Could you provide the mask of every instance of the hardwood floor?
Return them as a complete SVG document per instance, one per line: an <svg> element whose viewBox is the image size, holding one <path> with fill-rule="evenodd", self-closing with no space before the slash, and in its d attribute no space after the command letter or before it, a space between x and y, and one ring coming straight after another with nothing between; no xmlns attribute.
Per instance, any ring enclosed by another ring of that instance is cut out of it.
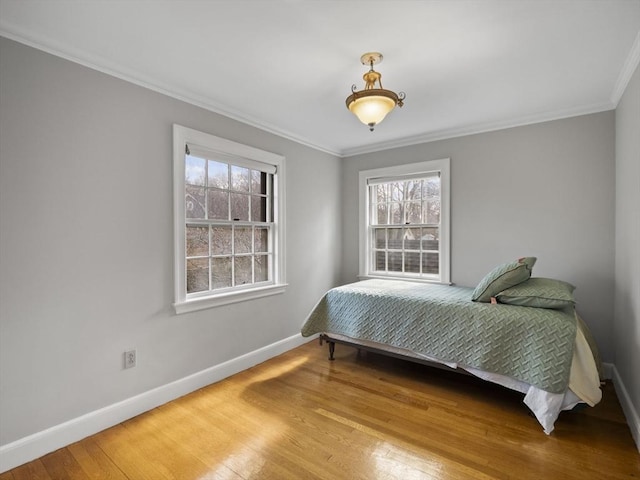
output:
<svg viewBox="0 0 640 480"><path fill-rule="evenodd" d="M357 354L354 348L336 345L336 361L328 362L326 345L322 348L314 341L269 361L0 475L0 480L51 479L262 479L613 479L640 478L640 458L611 384L604 386L604 400L596 407L561 414L553 434L547 436L522 402L522 395L468 376L372 354Z"/></svg>

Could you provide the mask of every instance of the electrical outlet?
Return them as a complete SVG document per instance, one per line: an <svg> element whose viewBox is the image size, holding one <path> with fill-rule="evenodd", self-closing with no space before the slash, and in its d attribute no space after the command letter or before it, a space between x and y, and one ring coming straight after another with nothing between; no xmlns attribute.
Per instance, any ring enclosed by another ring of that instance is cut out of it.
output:
<svg viewBox="0 0 640 480"><path fill-rule="evenodd" d="M136 366L136 350L134 349L135 350L131 350L124 352L124 367L125 369L132 368Z"/></svg>

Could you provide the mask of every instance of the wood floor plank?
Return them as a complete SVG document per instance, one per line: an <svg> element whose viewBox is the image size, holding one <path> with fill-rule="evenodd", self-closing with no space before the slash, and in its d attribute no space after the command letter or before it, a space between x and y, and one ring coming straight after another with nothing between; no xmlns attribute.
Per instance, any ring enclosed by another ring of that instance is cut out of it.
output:
<svg viewBox="0 0 640 480"><path fill-rule="evenodd" d="M93 437L90 437L81 441L68 446L67 448L75 460L89 478L97 480L101 479L118 480L127 480L126 476L120 469L104 452L98 445Z"/></svg>
<svg viewBox="0 0 640 480"><path fill-rule="evenodd" d="M640 458L611 383L604 386L604 400L594 408L562 413L551 436L546 434L522 402L523 395L471 377L372 354L359 355L353 347L337 347L335 362L326 359L326 349L312 342L227 379L204 388L0 476L0 480L106 478L118 480L175 479L193 480L310 479L460 480L475 479L558 479L575 480L640 478Z"/></svg>
<svg viewBox="0 0 640 480"><path fill-rule="evenodd" d="M87 478L87 474L83 470L71 453L68 448L63 448L42 457L42 463L53 480L71 480Z"/></svg>
<svg viewBox="0 0 640 480"><path fill-rule="evenodd" d="M41 460L37 459L28 463L11 470L14 480L52 480L52 478L47 471Z"/></svg>
<svg viewBox="0 0 640 480"><path fill-rule="evenodd" d="M164 457L164 452L155 449L155 445L152 438L137 438L132 436L123 423L93 436L97 444L111 460L130 479L150 480L175 478L173 474L164 467L158 460Z"/></svg>

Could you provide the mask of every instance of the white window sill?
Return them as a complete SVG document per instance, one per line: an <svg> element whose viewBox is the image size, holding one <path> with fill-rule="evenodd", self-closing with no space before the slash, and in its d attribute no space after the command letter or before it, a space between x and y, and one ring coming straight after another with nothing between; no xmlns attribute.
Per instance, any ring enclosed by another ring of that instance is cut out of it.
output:
<svg viewBox="0 0 640 480"><path fill-rule="evenodd" d="M233 292L211 296L196 298L174 303L173 306L175 310L176 314L186 313L220 306L264 297L284 293L288 284L277 284L249 290Z"/></svg>

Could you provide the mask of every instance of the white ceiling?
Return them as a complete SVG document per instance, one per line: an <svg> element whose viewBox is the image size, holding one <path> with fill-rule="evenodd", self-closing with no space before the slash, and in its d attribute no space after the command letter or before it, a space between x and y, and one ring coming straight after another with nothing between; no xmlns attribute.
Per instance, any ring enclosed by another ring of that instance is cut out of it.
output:
<svg viewBox="0 0 640 480"><path fill-rule="evenodd" d="M329 152L344 156L402 145L615 108L621 94L640 57L640 0L442 0L422 1L186 0L40 0L0 0L0 34L5 36ZM405 107L392 112L372 133L348 111L344 102L353 84L363 87L361 54L371 51L382 51L385 60L378 67L385 88L406 93Z"/></svg>

